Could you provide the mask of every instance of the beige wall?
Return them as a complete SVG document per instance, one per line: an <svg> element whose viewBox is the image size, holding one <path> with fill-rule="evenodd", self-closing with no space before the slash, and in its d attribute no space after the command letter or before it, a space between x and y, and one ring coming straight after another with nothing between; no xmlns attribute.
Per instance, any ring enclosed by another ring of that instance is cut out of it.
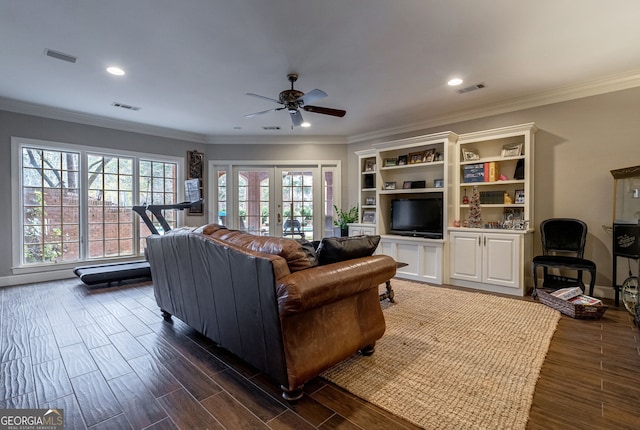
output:
<svg viewBox="0 0 640 430"><path fill-rule="evenodd" d="M0 277L0 286L39 280L22 276L15 276L12 271L11 190L11 175L15 173L15 167L11 165L11 140L13 136L47 141L67 143L103 148L110 148L152 154L166 155L185 158L187 151L195 150L205 153L208 160L340 160L343 178L347 176L347 144L323 144L321 139L317 139L318 144L251 144L207 145L190 141L156 136L39 117L0 110L0 150L2 154L0 158L0 202L5 202L0 207ZM185 224L195 226L207 223L207 214L204 216L185 216ZM66 269L58 273L50 274L52 278L68 277L73 276L72 271ZM342 196L346 201L347 191L347 181L342 181ZM205 181L207 173L205 169Z"/></svg>
<svg viewBox="0 0 640 430"><path fill-rule="evenodd" d="M587 222L590 229L585 256L595 261L598 267L597 285L610 285L611 273L611 235L600 226L612 222L613 184L610 170L640 164L640 122L638 116L640 109L640 88L622 91L436 127L402 135L390 136L388 140L449 130L458 134L530 122L535 122L539 129L536 135L535 162L535 224L548 217L577 217ZM285 160L338 159L343 161L343 206L357 203L358 165L354 151L371 147L372 141L355 143L348 145L264 145L206 145L185 141L0 111L0 149L4 155L0 161L0 199L4 202L11 202L10 140L14 136L184 157L187 151L195 149L206 152L207 160ZM11 275L11 212L9 204L0 206L0 278ZM540 239L537 233L534 240L536 253L540 251ZM626 264L621 259L620 277L626 276Z"/></svg>
<svg viewBox="0 0 640 430"><path fill-rule="evenodd" d="M616 92L463 122L450 124L410 134L392 137L394 139L449 130L458 134L530 122L534 122L539 129L535 137L535 227L544 219L552 217L573 217L583 219L588 225L589 231L585 256L596 263L598 270L596 282L599 286L611 286L611 234L603 229L602 225L611 225L613 205L613 179L609 170L632 166L640 164L640 88ZM371 147L370 141L350 145L349 162L349 183L357 183L357 158L353 151ZM626 278L627 263L621 258L618 279ZM541 253L539 232L534 237L534 254ZM349 202L354 204L358 201L356 188L350 188ZM634 262L633 271L638 272Z"/></svg>

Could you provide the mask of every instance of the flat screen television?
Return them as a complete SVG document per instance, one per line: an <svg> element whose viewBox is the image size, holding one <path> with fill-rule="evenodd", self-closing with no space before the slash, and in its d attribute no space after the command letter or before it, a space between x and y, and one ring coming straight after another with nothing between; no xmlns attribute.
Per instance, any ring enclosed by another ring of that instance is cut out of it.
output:
<svg viewBox="0 0 640 430"><path fill-rule="evenodd" d="M416 199L397 199L391 201L391 218L390 233L400 235L438 239L443 239L443 199L441 194L436 197Z"/></svg>

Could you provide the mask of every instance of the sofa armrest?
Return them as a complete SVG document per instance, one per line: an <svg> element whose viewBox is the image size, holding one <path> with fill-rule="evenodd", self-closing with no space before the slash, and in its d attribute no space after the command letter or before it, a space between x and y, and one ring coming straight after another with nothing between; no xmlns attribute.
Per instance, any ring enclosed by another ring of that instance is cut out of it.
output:
<svg viewBox="0 0 640 430"><path fill-rule="evenodd" d="M301 312L327 304L372 288L376 288L381 284L392 278L396 272L396 263L391 257L383 255L375 255L316 267L296 272L277 280L277 293L280 316Z"/></svg>

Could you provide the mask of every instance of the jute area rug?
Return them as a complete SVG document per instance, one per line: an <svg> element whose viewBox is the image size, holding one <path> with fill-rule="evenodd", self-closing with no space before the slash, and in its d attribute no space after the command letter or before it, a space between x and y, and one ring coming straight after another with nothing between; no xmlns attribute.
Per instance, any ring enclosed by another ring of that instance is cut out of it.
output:
<svg viewBox="0 0 640 430"><path fill-rule="evenodd" d="M361 398L426 429L525 429L537 379L560 316L559 312L539 303L524 301L478 293L462 291L393 279L396 304L383 302L387 331L376 344L376 352L370 357L355 356L327 370L321 376Z"/></svg>

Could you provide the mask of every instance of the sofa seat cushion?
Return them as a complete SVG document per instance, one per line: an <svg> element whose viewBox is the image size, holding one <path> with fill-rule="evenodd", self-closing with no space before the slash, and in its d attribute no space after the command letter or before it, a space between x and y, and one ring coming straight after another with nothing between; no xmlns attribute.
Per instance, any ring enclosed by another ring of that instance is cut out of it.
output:
<svg viewBox="0 0 640 430"><path fill-rule="evenodd" d="M202 234L206 235L249 250L264 253L277 255L285 259L288 265L290 272L294 272L307 269L313 267L314 263L309 258L301 243L293 239L267 236L258 236L236 230L227 229L226 227L215 224L211 224L202 228Z"/></svg>
<svg viewBox="0 0 640 430"><path fill-rule="evenodd" d="M318 247L317 252L317 258L320 265L324 265L373 255L379 243L380 239L380 235L365 235L363 236L341 237L333 237L323 238Z"/></svg>

